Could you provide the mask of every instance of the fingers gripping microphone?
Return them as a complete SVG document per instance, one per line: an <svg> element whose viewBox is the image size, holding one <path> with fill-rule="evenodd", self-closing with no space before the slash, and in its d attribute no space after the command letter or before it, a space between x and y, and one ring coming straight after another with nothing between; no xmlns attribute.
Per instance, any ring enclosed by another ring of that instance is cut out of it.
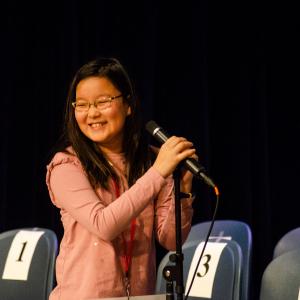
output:
<svg viewBox="0 0 300 300"><path fill-rule="evenodd" d="M182 161L183 166L191 172L197 177L201 179L208 185L214 188L216 187L216 186L210 178L205 174L205 170L203 166L196 160L192 158L188 158ZM165 143L170 136L160 127L153 121L151 120L146 124L146 128L149 133L159 142L162 144Z"/></svg>

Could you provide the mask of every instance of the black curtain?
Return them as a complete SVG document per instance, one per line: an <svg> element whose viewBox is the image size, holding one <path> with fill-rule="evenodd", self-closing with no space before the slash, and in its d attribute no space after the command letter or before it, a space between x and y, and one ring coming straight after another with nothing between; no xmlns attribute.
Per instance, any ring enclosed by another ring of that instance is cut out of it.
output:
<svg viewBox="0 0 300 300"><path fill-rule="evenodd" d="M1 100L0 193L0 231L29 226L47 227L54 230L60 238L62 231L59 214L50 202L45 183L46 166L49 159L49 151L60 135L65 101L68 85L78 67L97 56L111 56L119 58L133 78L141 100L145 121L153 119L171 134L182 135L193 141L197 149L200 160L219 187L221 195L217 219L237 219L249 224L253 233L253 269L251 290L253 299L257 299L263 270L271 259L274 246L281 236L291 229L299 226L297 186L300 167L298 135L300 129L298 107L299 58L297 10L288 3L280 4L250 1L239 3L211 3L210 7L207 1L190 1L176 3L160 1L85 1L37 2L12 1L1 5ZM210 220L215 204L214 196L203 183L195 181L195 190L198 195L194 205L195 212L193 223ZM158 258L164 255L163 250L159 248Z"/></svg>

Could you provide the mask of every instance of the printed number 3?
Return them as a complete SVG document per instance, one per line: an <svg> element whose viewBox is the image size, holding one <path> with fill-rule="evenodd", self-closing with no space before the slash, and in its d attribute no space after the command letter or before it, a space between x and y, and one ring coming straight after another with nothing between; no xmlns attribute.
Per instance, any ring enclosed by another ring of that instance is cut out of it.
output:
<svg viewBox="0 0 300 300"><path fill-rule="evenodd" d="M197 272L197 276L199 277L203 277L208 273L209 269L209 262L211 259L211 255L207 254L208 255L205 255L204 254L203 259L206 258L206 262L204 263L203 264L204 268L205 266L205 271L202 275L200 272Z"/></svg>

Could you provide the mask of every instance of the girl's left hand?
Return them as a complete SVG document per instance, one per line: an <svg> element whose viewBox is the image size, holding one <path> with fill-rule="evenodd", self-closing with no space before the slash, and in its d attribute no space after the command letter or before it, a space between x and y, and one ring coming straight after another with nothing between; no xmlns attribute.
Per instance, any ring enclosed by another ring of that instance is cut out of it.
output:
<svg viewBox="0 0 300 300"><path fill-rule="evenodd" d="M192 191L192 187L193 175L190 171L184 168L183 168L181 172L180 189L181 192L185 193L189 193ZM190 157L198 160L198 157L195 153L194 155Z"/></svg>

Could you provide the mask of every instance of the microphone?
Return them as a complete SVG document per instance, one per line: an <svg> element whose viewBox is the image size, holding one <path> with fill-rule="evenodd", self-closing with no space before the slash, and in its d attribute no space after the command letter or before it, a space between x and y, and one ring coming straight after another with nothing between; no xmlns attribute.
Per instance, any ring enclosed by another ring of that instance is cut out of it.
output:
<svg viewBox="0 0 300 300"><path fill-rule="evenodd" d="M196 177L201 179L208 185L214 188L216 188L216 186L212 180L205 174L205 169L198 161L193 158L187 158L182 161L182 165L187 169L193 173ZM170 136L159 126L157 125L155 121L151 120L151 121L147 122L146 127L147 131L159 142L162 144L165 143Z"/></svg>

